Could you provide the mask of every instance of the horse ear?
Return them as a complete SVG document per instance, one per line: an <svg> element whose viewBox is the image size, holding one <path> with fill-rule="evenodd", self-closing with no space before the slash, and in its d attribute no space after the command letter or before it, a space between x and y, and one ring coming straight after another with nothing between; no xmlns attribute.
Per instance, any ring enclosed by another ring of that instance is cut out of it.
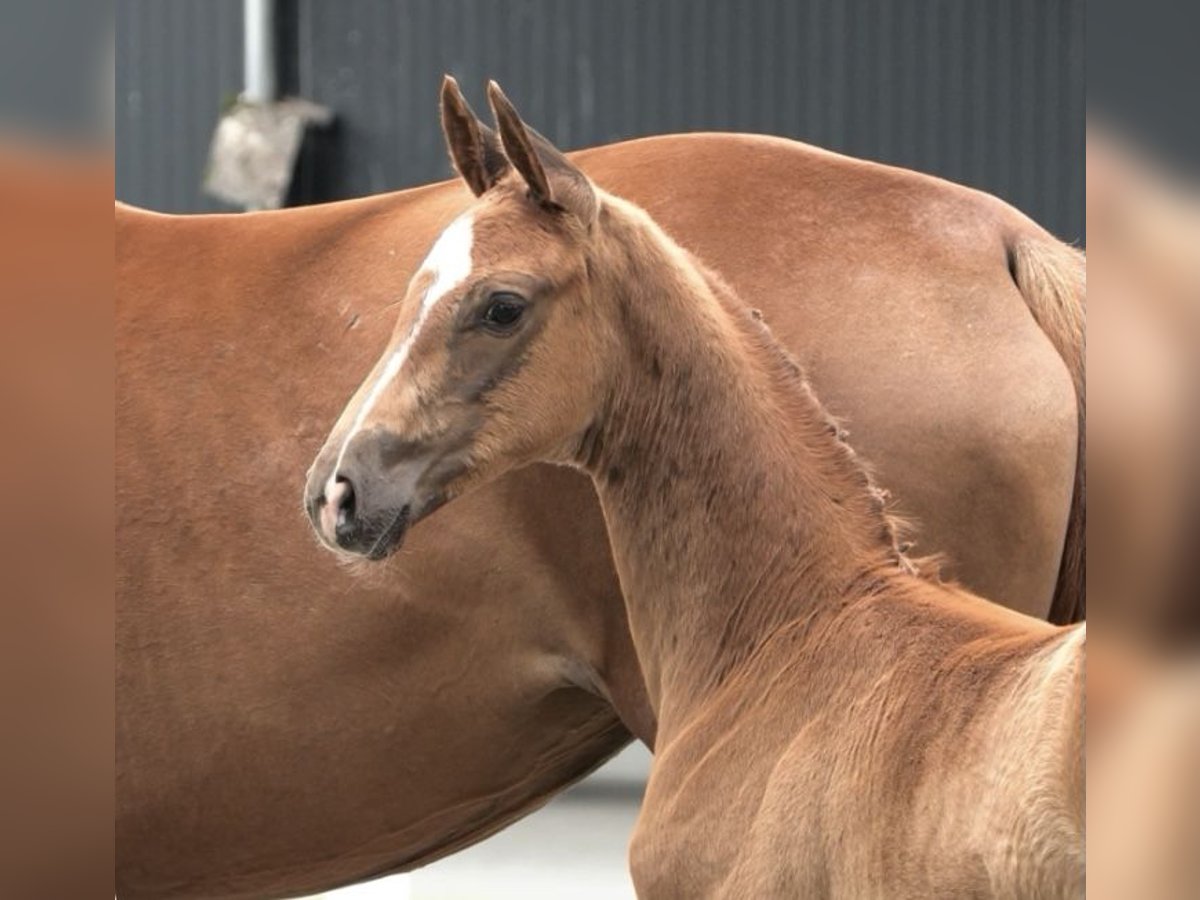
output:
<svg viewBox="0 0 1200 900"><path fill-rule="evenodd" d="M448 150L455 167L475 196L479 196L496 184L509 169L509 163L494 131L479 121L463 96L455 79L449 75L445 75L441 91L442 126Z"/></svg>
<svg viewBox="0 0 1200 900"><path fill-rule="evenodd" d="M576 167L549 141L536 131L525 124L495 81L488 83L488 96L505 154L526 183L533 199L544 207L564 209L575 215L588 225L594 220L598 206L595 192L588 178Z"/></svg>

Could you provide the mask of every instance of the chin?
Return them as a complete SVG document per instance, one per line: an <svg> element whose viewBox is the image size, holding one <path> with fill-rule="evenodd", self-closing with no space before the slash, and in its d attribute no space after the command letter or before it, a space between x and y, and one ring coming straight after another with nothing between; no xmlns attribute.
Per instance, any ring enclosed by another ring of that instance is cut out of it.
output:
<svg viewBox="0 0 1200 900"><path fill-rule="evenodd" d="M364 536L358 547L354 548L359 555L370 561L380 561L386 559L398 551L403 544L408 531L417 518L412 515L411 507L407 505L380 518L385 523L383 529Z"/></svg>

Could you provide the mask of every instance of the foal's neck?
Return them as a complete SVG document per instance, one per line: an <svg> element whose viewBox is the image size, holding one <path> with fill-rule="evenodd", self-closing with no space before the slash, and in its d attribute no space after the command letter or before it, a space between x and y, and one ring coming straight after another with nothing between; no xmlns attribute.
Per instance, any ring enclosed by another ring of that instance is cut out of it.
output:
<svg viewBox="0 0 1200 900"><path fill-rule="evenodd" d="M621 260L611 283L597 286L622 304L622 341L630 355L601 416L581 447L580 458L597 485L650 697L662 729L670 729L783 624L836 608L841 600L900 572L894 538L879 494L815 398L799 370L759 321L636 209L618 201L607 208L605 227Z"/></svg>

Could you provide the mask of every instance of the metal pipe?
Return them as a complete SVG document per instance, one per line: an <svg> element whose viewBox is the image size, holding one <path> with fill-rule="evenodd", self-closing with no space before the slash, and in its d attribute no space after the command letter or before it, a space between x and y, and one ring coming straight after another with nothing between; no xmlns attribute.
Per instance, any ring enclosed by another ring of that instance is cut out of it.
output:
<svg viewBox="0 0 1200 900"><path fill-rule="evenodd" d="M267 103L275 100L277 96L276 72L275 9L274 0L244 0L244 83L243 100L252 103Z"/></svg>

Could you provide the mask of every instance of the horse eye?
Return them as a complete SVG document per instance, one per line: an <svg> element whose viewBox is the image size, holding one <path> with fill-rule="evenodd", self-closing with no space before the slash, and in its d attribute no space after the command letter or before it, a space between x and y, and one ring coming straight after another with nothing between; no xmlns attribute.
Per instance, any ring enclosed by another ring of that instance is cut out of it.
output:
<svg viewBox="0 0 1200 900"><path fill-rule="evenodd" d="M483 312L482 321L493 330L506 330L516 326L523 314L525 305L522 299L518 295L510 293L497 293L492 295L487 306Z"/></svg>

